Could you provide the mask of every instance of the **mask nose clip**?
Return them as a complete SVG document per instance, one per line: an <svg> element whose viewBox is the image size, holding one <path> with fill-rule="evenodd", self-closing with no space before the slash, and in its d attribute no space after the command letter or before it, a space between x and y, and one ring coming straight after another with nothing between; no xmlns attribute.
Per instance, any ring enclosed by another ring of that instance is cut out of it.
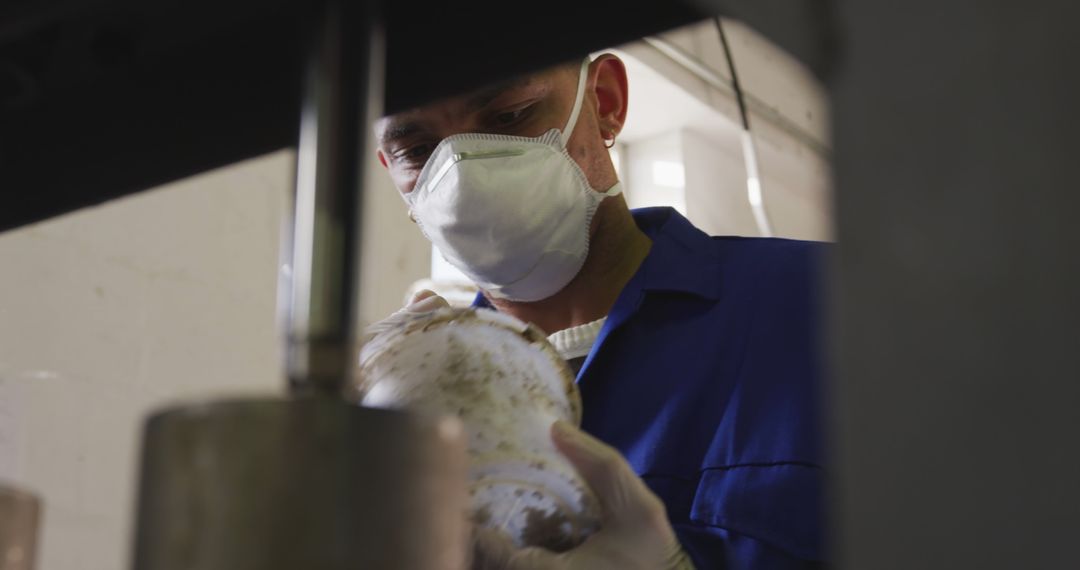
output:
<svg viewBox="0 0 1080 570"><path fill-rule="evenodd" d="M452 162L460 162L465 160L491 158L496 158L518 156L525 154L525 150L521 149L502 149L494 151L486 151L470 152L466 151L455 153L452 157Z"/></svg>

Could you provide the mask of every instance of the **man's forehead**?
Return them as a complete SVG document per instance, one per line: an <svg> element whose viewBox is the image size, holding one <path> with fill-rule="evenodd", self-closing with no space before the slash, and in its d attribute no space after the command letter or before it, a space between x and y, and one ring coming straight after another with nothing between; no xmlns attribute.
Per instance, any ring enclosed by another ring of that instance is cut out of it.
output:
<svg viewBox="0 0 1080 570"><path fill-rule="evenodd" d="M380 118L377 123L377 129L383 131L398 131L402 127L407 127L441 113L466 113L482 110L504 94L508 92L551 83L555 79L558 68L552 68L522 75L508 79L496 81L463 94L443 99L411 109Z"/></svg>

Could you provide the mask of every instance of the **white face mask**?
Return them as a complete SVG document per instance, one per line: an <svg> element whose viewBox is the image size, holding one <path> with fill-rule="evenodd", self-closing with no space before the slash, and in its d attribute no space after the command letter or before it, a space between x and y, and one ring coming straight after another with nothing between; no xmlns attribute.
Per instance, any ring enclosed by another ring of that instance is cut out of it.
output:
<svg viewBox="0 0 1080 570"><path fill-rule="evenodd" d="M477 285L495 297L518 301L535 301L550 297L567 285L580 270L588 254L590 222L601 200L622 192L618 183L603 193L593 190L582 170L565 149L576 123L582 104L589 60L582 63L574 106L564 130L553 129L536 138L474 133L453 135L440 142L422 170L413 191L404 196L414 219L447 261L471 278Z"/></svg>

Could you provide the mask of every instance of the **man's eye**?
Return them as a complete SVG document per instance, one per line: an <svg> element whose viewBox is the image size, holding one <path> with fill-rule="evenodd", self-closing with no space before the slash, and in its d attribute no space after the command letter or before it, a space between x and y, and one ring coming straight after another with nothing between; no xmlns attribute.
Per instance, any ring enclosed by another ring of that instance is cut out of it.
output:
<svg viewBox="0 0 1080 570"><path fill-rule="evenodd" d="M416 161L424 159L431 153L434 148L434 145L428 144L420 144L415 146L404 149L395 154L396 158L412 161Z"/></svg>
<svg viewBox="0 0 1080 570"><path fill-rule="evenodd" d="M502 126L507 126L515 124L525 116L531 108L531 105L522 108L497 114L494 118L497 125Z"/></svg>

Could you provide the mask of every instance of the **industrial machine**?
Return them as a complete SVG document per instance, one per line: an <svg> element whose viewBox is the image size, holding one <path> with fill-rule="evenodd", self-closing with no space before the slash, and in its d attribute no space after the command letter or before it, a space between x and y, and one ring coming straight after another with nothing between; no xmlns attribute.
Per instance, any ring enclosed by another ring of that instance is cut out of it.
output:
<svg viewBox="0 0 1080 570"><path fill-rule="evenodd" d="M460 3L250 1L16 0L0 5L0 229L12 228L275 149L297 145L295 220L286 253L295 272L284 302L291 399L191 404L153 417L145 429L136 570L184 568L450 568L464 557L446 514L460 446L438 429L404 413L356 408L337 398L352 362L360 235L363 219L359 164L370 118L719 13L742 18L816 70L833 95L838 242L829 270L827 351L832 378L828 411L832 422L834 559L843 568L1063 568L1080 566L1072 541L1080 530L1080 413L1080 229L1074 169L1080 120L1079 6L1052 2L963 1L687 0L634 5L623 2L554 0L520 7L490 0ZM446 487L429 484L435 464L445 465Z"/></svg>

